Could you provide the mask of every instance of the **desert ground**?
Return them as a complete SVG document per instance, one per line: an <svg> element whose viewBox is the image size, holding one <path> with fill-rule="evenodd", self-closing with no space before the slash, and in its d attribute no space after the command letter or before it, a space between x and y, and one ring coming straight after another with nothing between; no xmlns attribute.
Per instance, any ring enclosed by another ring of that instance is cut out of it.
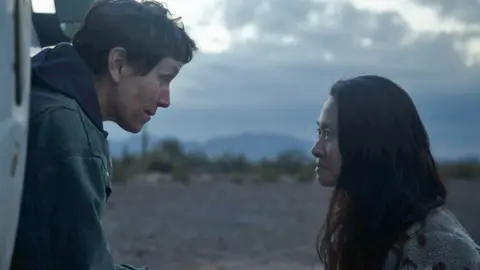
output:
<svg viewBox="0 0 480 270"><path fill-rule="evenodd" d="M185 185L177 183L151 183L136 181L121 185L116 185L110 201L105 224L113 255L117 262L147 266L153 270L295 270L320 269L315 253L315 238L325 215L330 192L316 184L272 184L246 183L239 185L228 183L201 183ZM477 242L480 241L480 181L451 180L446 182L450 195L448 204Z"/></svg>

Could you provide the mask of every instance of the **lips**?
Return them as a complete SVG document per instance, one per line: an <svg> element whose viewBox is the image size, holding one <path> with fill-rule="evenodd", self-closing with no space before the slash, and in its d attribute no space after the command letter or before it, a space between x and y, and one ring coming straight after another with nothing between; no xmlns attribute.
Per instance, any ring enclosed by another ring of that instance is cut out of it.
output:
<svg viewBox="0 0 480 270"><path fill-rule="evenodd" d="M318 171L320 169L329 169L327 167L319 163L317 163L316 166L316 171Z"/></svg>
<svg viewBox="0 0 480 270"><path fill-rule="evenodd" d="M153 112L148 110L145 110L145 113L149 116L154 116L155 114L154 110Z"/></svg>

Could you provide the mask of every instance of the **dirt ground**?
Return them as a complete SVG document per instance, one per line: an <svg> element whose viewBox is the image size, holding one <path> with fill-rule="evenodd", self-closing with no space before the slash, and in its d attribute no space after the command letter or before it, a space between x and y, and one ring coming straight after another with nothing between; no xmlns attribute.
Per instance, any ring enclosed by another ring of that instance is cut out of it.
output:
<svg viewBox="0 0 480 270"><path fill-rule="evenodd" d="M315 237L325 216L330 192L316 184L248 184L236 185L228 183L208 183L184 185L171 183L157 184L137 182L114 187L105 224L114 257L117 262L148 266L153 270L247 270L296 270L321 269L318 265L315 254ZM480 181L448 181L447 185L450 193L449 205L478 243L480 240Z"/></svg>

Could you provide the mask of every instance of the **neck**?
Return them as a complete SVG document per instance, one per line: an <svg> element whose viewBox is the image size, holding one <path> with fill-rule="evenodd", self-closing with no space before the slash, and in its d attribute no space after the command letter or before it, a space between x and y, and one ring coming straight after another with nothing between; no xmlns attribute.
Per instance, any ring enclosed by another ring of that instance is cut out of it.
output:
<svg viewBox="0 0 480 270"><path fill-rule="evenodd" d="M102 119L103 121L107 121L112 120L112 116L109 102L108 93L109 93L108 88L105 83L100 81L96 81L95 83L95 87L97 94L97 98L99 103L100 109L102 115Z"/></svg>

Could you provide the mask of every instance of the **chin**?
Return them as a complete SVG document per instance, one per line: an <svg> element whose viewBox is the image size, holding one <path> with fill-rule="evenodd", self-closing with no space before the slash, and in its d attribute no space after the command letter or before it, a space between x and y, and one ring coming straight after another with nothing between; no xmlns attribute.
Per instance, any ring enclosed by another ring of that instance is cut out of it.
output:
<svg viewBox="0 0 480 270"><path fill-rule="evenodd" d="M136 134L142 131L143 127L143 125L139 126L132 127L130 130L126 130L131 133Z"/></svg>
<svg viewBox="0 0 480 270"><path fill-rule="evenodd" d="M133 134L137 134L137 133L141 132L142 129L133 129L129 130L126 130L129 132Z"/></svg>
<svg viewBox="0 0 480 270"><path fill-rule="evenodd" d="M144 125L136 124L132 124L134 125L127 123L117 123L122 129L130 133L136 134L140 132L143 128Z"/></svg>
<svg viewBox="0 0 480 270"><path fill-rule="evenodd" d="M329 176L317 175L317 180L321 186L322 185L324 187L334 187L336 183L335 179Z"/></svg>

